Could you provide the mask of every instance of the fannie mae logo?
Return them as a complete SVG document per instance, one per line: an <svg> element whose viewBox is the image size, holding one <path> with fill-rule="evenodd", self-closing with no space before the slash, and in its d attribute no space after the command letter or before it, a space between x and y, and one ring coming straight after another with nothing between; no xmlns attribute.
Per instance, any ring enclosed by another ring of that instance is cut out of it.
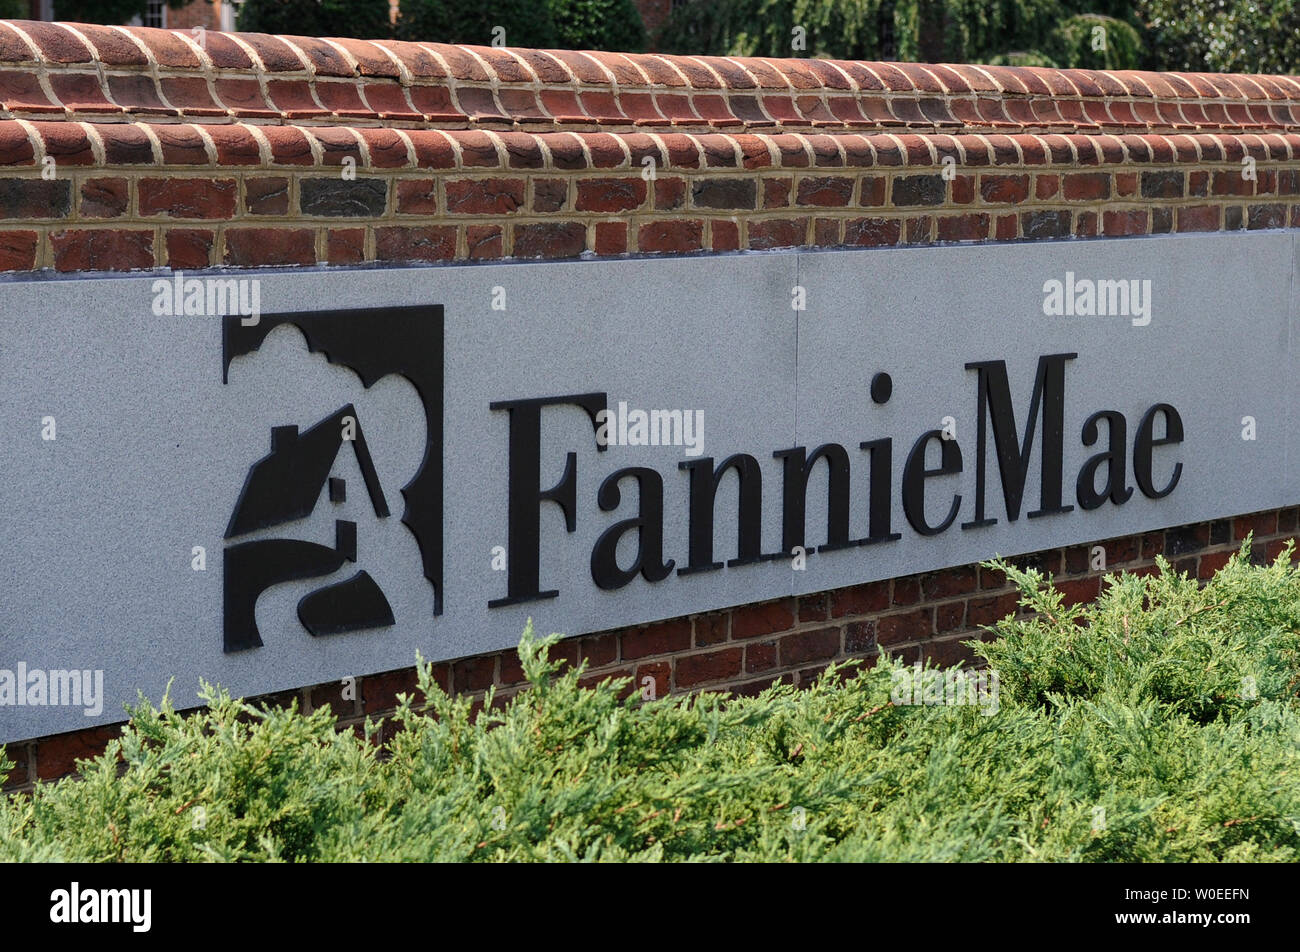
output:
<svg viewBox="0 0 1300 952"><path fill-rule="evenodd" d="M366 389L392 373L406 378L418 393L426 418L425 449L419 469L404 487L387 486L377 470L365 437L366 423L351 402L302 429L293 421L271 428L268 453L252 460L225 530L223 593L223 649L229 654L262 646L254 610L260 594L277 584L332 575L346 564L383 554L368 550L355 520L335 519L333 543L294 536L295 525L310 516L323 496L338 504L347 498L346 482L330 473L342 453L354 453L368 501L377 519L389 519L400 495L405 504L400 518L418 543L424 576L433 588L427 618L442 611L443 405L443 315L441 305L259 315L256 321L228 310L222 318L223 384L228 384L232 360L255 354L275 328L291 324L303 334L309 350L355 372ZM363 567L346 579L317 588L298 602L298 619L312 637L382 629L396 623L388 598L370 573Z"/></svg>
<svg viewBox="0 0 1300 952"><path fill-rule="evenodd" d="M940 375L964 370L969 389L953 431L922 424L909 434L882 430L883 418L857 407L861 441L769 447L733 446L720 460L686 437L688 414L680 414L682 441L672 440L672 414L659 414L670 439L684 457L667 464L661 451L614 470L599 459L614 446L654 445L631 436L639 419L623 400L612 406L608 390L491 400L485 408L500 422L506 466L481 498L496 501L505 520L504 591L487 602L488 609L559 597L561 586L582 585L579 579L549 578L560 528L590 545L590 584L614 592L638 580L665 584L673 576L730 570L796 555L890 546L905 538L901 528L922 539L991 525L1124 506L1137 493L1158 501L1177 488L1184 466L1177 449L1185 433L1178 409L1156 400L1138 413L1131 397L1078 408L1082 426L1066 428L1073 352L1038 355L1036 369L983 358L907 376L894 403L916 399ZM304 537L301 525L323 498L338 502L348 492L331 470L344 453L355 454L367 498L380 520L396 508L399 488L388 485L365 443L366 422L350 402L319 420L294 422L290 417L269 432L269 451L254 446L224 537L224 651L254 650L262 644L254 612L258 597L271 586L332 575L348 563L360 563L351 578L323 584L298 601L298 619L310 636L379 631L396 623L386 593L363 566L371 556L383 559L351 520L335 519L333 543ZM263 315L256 325L230 314L223 319L223 381L233 360L255 354L278 325L295 325L312 351L354 371L367 389L391 373L409 380L422 401L426 424L423 460L410 482L400 488L402 521L418 543L424 578L430 583L429 622L443 611L444 325L441 305ZM870 402L883 406L896 396L889 372L880 371L871 379ZM719 492L735 492L735 523L718 527L714 515ZM668 541L666 512L674 506L686 516L686 539ZM763 533L765 496L779 501L779 533ZM820 514L810 506L813 480L825 480L825 508ZM543 418L563 413L563 427L543 426ZM1148 315L1149 289L1137 289ZM694 437L702 436L702 419L690 424Z"/></svg>

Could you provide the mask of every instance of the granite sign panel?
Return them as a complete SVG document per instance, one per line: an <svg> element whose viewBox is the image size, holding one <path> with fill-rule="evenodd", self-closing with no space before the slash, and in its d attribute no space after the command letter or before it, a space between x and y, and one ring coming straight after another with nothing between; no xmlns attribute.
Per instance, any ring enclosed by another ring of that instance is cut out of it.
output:
<svg viewBox="0 0 1300 952"><path fill-rule="evenodd" d="M176 704L191 704L200 677L248 695L380 671L511 647L530 617L542 632L583 633L1295 503L1299 487L1289 464L1296 424L1295 239L1274 232L1071 242L387 269L262 271L11 280L0 285L0 742L118 720L139 691L156 700L171 680Z"/></svg>

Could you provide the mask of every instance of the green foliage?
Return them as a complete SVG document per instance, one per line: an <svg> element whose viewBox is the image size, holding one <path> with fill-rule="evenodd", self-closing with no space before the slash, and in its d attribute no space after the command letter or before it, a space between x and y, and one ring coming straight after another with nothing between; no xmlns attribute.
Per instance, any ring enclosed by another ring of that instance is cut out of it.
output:
<svg viewBox="0 0 1300 952"><path fill-rule="evenodd" d="M1126 21L1095 14L1082 14L1067 19L1053 36L1053 52L1058 66L1069 68L1120 70L1138 69L1141 65L1142 43L1138 31Z"/></svg>
<svg viewBox="0 0 1300 952"><path fill-rule="evenodd" d="M642 20L632 0L463 0L401 0L397 28L397 37L409 40L489 45L504 31L503 44L516 47L586 49L638 52L645 49L646 39Z"/></svg>
<svg viewBox="0 0 1300 952"><path fill-rule="evenodd" d="M1187 71L1293 73L1300 67L1300 7L1292 0L1141 0L1137 8L1150 29L1148 66L1155 69Z"/></svg>
<svg viewBox="0 0 1300 952"><path fill-rule="evenodd" d="M646 47L646 36L642 20L633 0L548 0L560 48L632 52L643 52Z"/></svg>
<svg viewBox="0 0 1300 952"><path fill-rule="evenodd" d="M997 641L974 643L998 676L998 705L912 705L891 701L894 680L913 670L886 660L867 670L839 665L805 692L777 685L756 698L626 698L628 678L580 688L580 672L548 660L549 640L525 632L518 653L531 687L475 716L468 699L446 696L421 663L419 698L401 697L396 730L382 745L336 729L331 713L255 709L205 685L208 710L187 716L142 702L104 756L78 764L84 780L48 784L0 803L0 860L44 861L263 860L388 861L705 860L762 861L1300 861L1300 576L1286 550L1272 566L1249 565L1249 542L1205 587L1162 564L1159 577L1111 576L1096 606L1069 609L1045 578L995 562L1021 589L1024 614L996 625Z"/></svg>
<svg viewBox="0 0 1300 952"><path fill-rule="evenodd" d="M553 48L557 46L555 25L549 4L535 0L401 0L396 31L397 38L405 40L488 45L494 40L494 29L505 29L504 43L510 47Z"/></svg>
<svg viewBox="0 0 1300 952"><path fill-rule="evenodd" d="M237 29L243 31L322 37L348 37L368 39L386 38L392 35L388 0L245 0L238 14Z"/></svg>
<svg viewBox="0 0 1300 952"><path fill-rule="evenodd" d="M690 0L678 5L657 39L665 53L815 57L1035 65L1105 69L1146 69L1291 73L1300 68L1300 6L1292 0L1139 0L1136 4L1112 0ZM1093 50L1093 27L1106 27L1106 51ZM807 31L803 47L792 43L796 25Z"/></svg>

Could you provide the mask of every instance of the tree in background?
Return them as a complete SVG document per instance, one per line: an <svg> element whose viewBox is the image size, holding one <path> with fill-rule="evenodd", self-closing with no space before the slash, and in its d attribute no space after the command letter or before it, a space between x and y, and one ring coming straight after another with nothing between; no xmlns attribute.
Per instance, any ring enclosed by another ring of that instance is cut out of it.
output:
<svg viewBox="0 0 1300 952"><path fill-rule="evenodd" d="M244 0L236 24L240 31L312 36L351 37L365 39L385 38L392 35L388 0Z"/></svg>
<svg viewBox="0 0 1300 952"><path fill-rule="evenodd" d="M137 16L143 18L148 6L148 0L57 0L57 19L67 22L82 22L96 24L122 24ZM5 0L0 5L0 17L25 19L31 16L28 2ZM184 7L190 0L168 0L168 7L175 8Z"/></svg>
<svg viewBox="0 0 1300 952"><path fill-rule="evenodd" d="M607 50L631 52L645 50L646 38L640 15L632 0L401 0L396 36L403 39L489 45L496 41L505 45L527 47Z"/></svg>
<svg viewBox="0 0 1300 952"><path fill-rule="evenodd" d="M536 0L401 0L396 35L399 39L489 46L504 31L502 43L509 46L542 48L557 46L555 24L550 4Z"/></svg>
<svg viewBox="0 0 1300 952"><path fill-rule="evenodd" d="M1149 26L1146 46L1148 53L1146 64L1149 68L1168 70L1240 72L1286 74L1300 71L1300 10L1294 0L1144 0L1139 5Z"/></svg>
<svg viewBox="0 0 1300 952"><path fill-rule="evenodd" d="M642 20L633 0L549 0L560 48L636 52L645 51L647 38Z"/></svg>
<svg viewBox="0 0 1300 952"><path fill-rule="evenodd" d="M1141 68L1198 71L1291 72L1300 64L1300 7L1292 0L1095 0L688 0L677 7L657 37L658 48L667 53L994 63L1108 69Z"/></svg>

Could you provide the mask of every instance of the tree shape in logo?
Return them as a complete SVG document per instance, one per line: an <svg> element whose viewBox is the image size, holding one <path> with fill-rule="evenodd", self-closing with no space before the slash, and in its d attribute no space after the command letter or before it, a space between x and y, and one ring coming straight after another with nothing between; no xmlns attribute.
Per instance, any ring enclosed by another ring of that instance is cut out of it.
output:
<svg viewBox="0 0 1300 952"><path fill-rule="evenodd" d="M433 616L442 612L442 471L443 315L441 305L261 315L259 322L247 326L238 314L223 317L223 384L233 358L256 352L272 329L290 323L303 333L310 352L320 352L331 362L355 371L366 389L392 372L403 376L414 386L426 413L426 443L421 465L402 492L405 502L402 522L411 531L420 550L424 575L433 588ZM353 405L349 404L300 434L296 426L274 427L270 454L251 466L225 534L226 539L308 518L327 484L332 501L344 500L344 482L328 476L344 441L352 443L376 517L386 518L390 511ZM230 544L225 552L223 646L226 653L262 646L254 615L257 599L266 589L284 582L328 575L357 558L356 523L337 519L335 545L329 546L298 539L262 539ZM309 593L298 604L299 619L313 637L389 626L395 622L386 596L364 569L349 578ZM344 428L351 423L351 438L344 440Z"/></svg>

